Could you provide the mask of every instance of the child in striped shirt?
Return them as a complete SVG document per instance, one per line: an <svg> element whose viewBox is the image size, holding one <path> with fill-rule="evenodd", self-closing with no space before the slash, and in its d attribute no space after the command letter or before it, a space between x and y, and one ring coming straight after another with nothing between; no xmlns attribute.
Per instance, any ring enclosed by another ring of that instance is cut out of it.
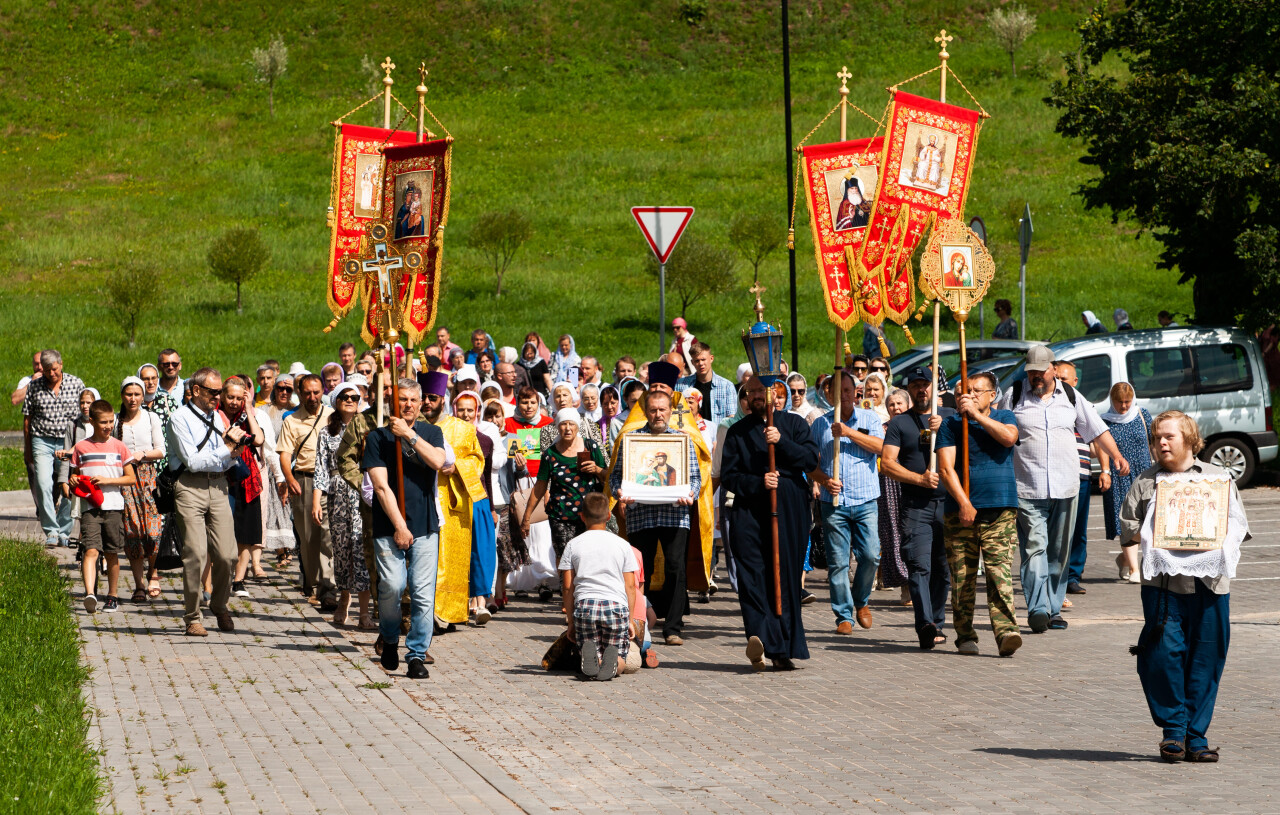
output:
<svg viewBox="0 0 1280 815"><path fill-rule="evenodd" d="M85 589L84 608L91 614L97 610L96 582L99 552L105 557L108 569L109 594L103 600L103 612L115 612L118 606L117 591L119 575L119 554L124 551L125 539L123 520L124 501L120 487L137 483L130 452L121 440L111 436L116 418L111 403L98 399L90 406L89 415L95 433L74 446L71 457L73 472L69 483L74 490L83 482L98 488L86 502L89 507L81 513L81 540L85 550L82 562L82 572Z"/></svg>

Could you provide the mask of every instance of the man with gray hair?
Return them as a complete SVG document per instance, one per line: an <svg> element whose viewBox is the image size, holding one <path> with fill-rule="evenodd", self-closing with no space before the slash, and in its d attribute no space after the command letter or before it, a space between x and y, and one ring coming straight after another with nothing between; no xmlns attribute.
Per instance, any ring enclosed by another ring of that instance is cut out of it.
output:
<svg viewBox="0 0 1280 815"><path fill-rule="evenodd" d="M1045 346L1034 346L1026 353L1025 378L1014 383L999 402L1000 409L1013 411L1020 434L1013 456L1018 498L1017 529L1021 558L1020 578L1028 612L1028 624L1033 633L1068 628L1061 614L1067 586L1067 565L1077 509L1079 486L1076 434L1086 443L1094 442L1113 460L1121 473L1128 475L1129 467L1103 422L1089 402L1055 375L1053 351Z"/></svg>
<svg viewBox="0 0 1280 815"><path fill-rule="evenodd" d="M79 401L85 385L78 377L64 373L62 359L58 351L50 349L40 352L41 376L31 379L22 406L23 417L24 461L29 471L34 471L38 493L37 512L47 546L67 545L73 524L70 500L56 501L53 490L55 451L62 450L67 429L80 414Z"/></svg>
<svg viewBox="0 0 1280 815"><path fill-rule="evenodd" d="M229 487L225 474L252 439L240 428L228 427L216 404L223 385L220 373L213 368L201 368L190 378L191 400L171 415L166 441L169 454L169 469L178 473L174 489L174 510L182 543L185 633L189 636L207 637L199 605L203 589L203 575L207 562L212 564L212 588L209 606L223 632L234 631L234 624L228 607L237 552L236 538L229 500Z"/></svg>

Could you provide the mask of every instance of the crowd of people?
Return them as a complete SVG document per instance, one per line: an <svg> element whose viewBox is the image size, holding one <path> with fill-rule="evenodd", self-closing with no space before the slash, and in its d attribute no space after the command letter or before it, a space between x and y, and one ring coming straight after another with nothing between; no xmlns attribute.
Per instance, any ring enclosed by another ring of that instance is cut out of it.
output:
<svg viewBox="0 0 1280 815"><path fill-rule="evenodd" d="M1100 415L1077 392L1077 371L1042 345L1027 351L1024 378L1002 392L993 374L974 374L965 393L947 393L945 372L915 366L896 390L889 359L860 354L810 384L798 371L767 385L743 363L732 380L714 372L715 354L677 319L671 352L647 363L622 355L609 372L565 334L548 346L536 332L505 348L479 328L462 349L442 327L433 344L408 353L398 346L383 356L345 344L319 371L266 359L251 376L201 367L184 379L182 357L168 348L103 394L65 371L58 351L42 350L13 398L23 404L25 455L46 544L78 546L87 612L117 610L121 554L128 563L136 604L159 596L158 569L167 551L181 555L186 635L207 636L202 609L207 608L223 632L236 628L227 603L265 575L264 556L283 571L299 558L299 591L337 624L378 631L376 648L386 671L398 670L403 632L408 677L427 678L432 638L463 624L484 627L518 591L549 603L558 591L582 675L602 680L660 662L655 646L680 647L694 600L704 604L725 580L741 604L747 659L755 670L791 670L809 655L801 607L817 598L804 588L805 572L825 565L835 634L872 628L871 595L878 589L902 592L894 601L911 606L919 648L930 651L950 639L961 655L981 653L975 618L977 579L983 575L996 653L1010 658L1031 634L1068 628L1065 612L1081 599L1092 460L1099 460L1108 539L1120 539L1119 577L1140 584L1148 618L1138 665L1155 720L1166 730L1160 753L1214 760L1203 739L1226 649L1222 637L1216 663L1185 664L1186 641L1225 623L1227 572L1173 584L1151 570L1143 531L1155 472L1215 471L1193 457L1200 437L1192 419L1172 411L1152 418L1125 382L1110 389L1111 410ZM1027 613L1025 630L1014 609L1014 547ZM1207 671L1190 694L1177 684L1186 670ZM1176 612L1197 625L1165 625ZM780 557L773 560L774 501Z"/></svg>

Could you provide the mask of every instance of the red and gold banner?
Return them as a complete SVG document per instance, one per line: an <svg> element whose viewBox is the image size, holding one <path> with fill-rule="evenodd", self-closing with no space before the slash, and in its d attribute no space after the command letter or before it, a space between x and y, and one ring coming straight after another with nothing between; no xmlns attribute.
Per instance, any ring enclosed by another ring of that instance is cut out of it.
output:
<svg viewBox="0 0 1280 815"><path fill-rule="evenodd" d="M849 331L862 317L853 289L854 281L849 272L850 260L855 260L866 234L872 211L873 197L879 181L878 172L884 140L878 137L802 147L803 171L816 257L829 319L842 330Z"/></svg>
<svg viewBox="0 0 1280 815"><path fill-rule="evenodd" d="M367 228L381 217L383 165L383 151L386 146L417 143L417 133L406 131L393 131L376 127L341 124L336 129L329 218L331 229L331 242L328 270L327 302L336 317L343 317L354 307L361 293L358 281L343 277L340 259L345 255L358 253Z"/></svg>
<svg viewBox="0 0 1280 815"><path fill-rule="evenodd" d="M889 123L879 164L883 170L873 204L870 221L855 268L864 293L860 303L863 319L878 326L886 317L901 325L914 307L914 288L910 260L915 249L934 221L962 217L980 125L980 112L896 91L890 104Z"/></svg>
<svg viewBox="0 0 1280 815"><path fill-rule="evenodd" d="M408 335L412 345L419 345L423 335L433 327L435 321L442 262L443 229L447 220L451 166L451 139L436 139L431 141L385 148L380 207L385 216L380 220L388 226L388 237L400 254L415 252L421 254L421 264L411 270L406 268L399 278L398 303L402 306L403 320L397 329ZM367 305L361 336L372 345L385 321L376 291L376 278L365 278L363 295Z"/></svg>

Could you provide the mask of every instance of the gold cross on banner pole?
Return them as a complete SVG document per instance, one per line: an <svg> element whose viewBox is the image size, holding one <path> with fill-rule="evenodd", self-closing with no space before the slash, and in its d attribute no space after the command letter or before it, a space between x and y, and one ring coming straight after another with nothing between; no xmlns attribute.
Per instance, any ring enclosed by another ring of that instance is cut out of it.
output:
<svg viewBox="0 0 1280 815"><path fill-rule="evenodd" d="M391 129L391 103L392 99L391 90L394 81L391 77L391 72L396 67L388 55L380 66L385 72L386 75L382 81L384 85L384 129Z"/></svg>
<svg viewBox="0 0 1280 815"><path fill-rule="evenodd" d="M362 251L357 256L345 255L341 258L343 279L359 283L369 280L372 284L385 320L385 329L379 325L379 331L385 330L383 339L393 344L397 339L405 321L404 309L399 300L399 284L403 275L416 273L421 267L423 262L422 254L416 251L401 253L388 239L389 230L385 223L378 222L370 225L368 237L361 247Z"/></svg>

